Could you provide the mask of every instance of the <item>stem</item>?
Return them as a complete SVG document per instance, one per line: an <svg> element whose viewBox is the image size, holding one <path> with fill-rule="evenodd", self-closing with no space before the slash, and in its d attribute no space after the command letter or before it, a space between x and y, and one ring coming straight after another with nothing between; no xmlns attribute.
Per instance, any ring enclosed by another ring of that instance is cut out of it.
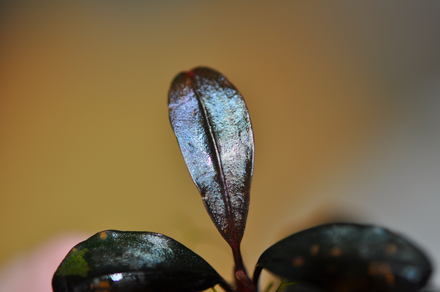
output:
<svg viewBox="0 0 440 292"><path fill-rule="evenodd" d="M232 249L235 266L234 267L234 276L236 285L238 292L257 292L257 288L256 287L250 278L244 265L239 245L235 246L231 246Z"/></svg>

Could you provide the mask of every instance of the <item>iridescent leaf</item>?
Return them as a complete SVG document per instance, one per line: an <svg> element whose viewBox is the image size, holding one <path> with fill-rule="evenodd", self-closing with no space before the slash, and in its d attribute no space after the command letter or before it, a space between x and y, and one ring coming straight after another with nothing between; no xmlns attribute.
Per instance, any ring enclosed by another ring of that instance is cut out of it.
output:
<svg viewBox="0 0 440 292"><path fill-rule="evenodd" d="M201 194L205 205L213 221L224 238L233 246L237 246L241 240L244 230L248 211L250 183L252 174L254 145L253 136L249 115L244 101L240 93L221 73L208 68L200 67L188 72L183 72L176 76L169 91L169 110L170 120L184 158L192 178Z"/></svg>
<svg viewBox="0 0 440 292"><path fill-rule="evenodd" d="M396 292L417 291L425 285L432 271L432 267L426 255L415 245L403 237L381 227L365 225L339 223L319 226L294 234L280 241L269 248L262 254L257 264L256 274L263 268L287 280L313 285L317 288L332 292L348 291L365 292L375 291L388 292Z"/></svg>
<svg viewBox="0 0 440 292"><path fill-rule="evenodd" d="M55 292L81 292L92 291L109 292L184 291L201 291L224 281L211 266L196 254L178 242L161 234L149 232L128 232L108 230L96 234L85 241L78 244L67 255L58 268L53 278L52 283Z"/></svg>

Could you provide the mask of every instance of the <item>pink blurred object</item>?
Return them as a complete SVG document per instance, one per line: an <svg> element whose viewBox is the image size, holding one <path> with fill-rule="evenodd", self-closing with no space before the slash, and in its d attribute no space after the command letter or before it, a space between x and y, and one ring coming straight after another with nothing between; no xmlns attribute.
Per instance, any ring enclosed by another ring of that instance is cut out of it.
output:
<svg viewBox="0 0 440 292"><path fill-rule="evenodd" d="M75 245L87 237L79 234L65 234L54 238L31 251L24 253L8 262L0 268L0 292L52 292L51 283L52 276L61 261L70 249Z"/></svg>

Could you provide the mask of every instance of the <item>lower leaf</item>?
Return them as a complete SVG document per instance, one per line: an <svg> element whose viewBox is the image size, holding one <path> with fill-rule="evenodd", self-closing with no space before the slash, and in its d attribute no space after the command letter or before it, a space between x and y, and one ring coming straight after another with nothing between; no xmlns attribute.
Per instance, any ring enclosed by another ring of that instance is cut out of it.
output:
<svg viewBox="0 0 440 292"><path fill-rule="evenodd" d="M55 273L52 281L53 291L58 292L83 292L87 291L106 292L114 292L183 291L188 292L205 290L224 281L221 277L205 260L178 242L162 234L149 232L129 232L110 230L100 232L75 246L68 254L62 262Z"/></svg>
<svg viewBox="0 0 440 292"><path fill-rule="evenodd" d="M270 247L262 254L257 263L256 274L264 268L284 279L304 283L325 291L369 292L373 291L388 292L407 292L418 291L426 284L432 271L432 266L426 255L415 245L403 237L383 228L369 225L337 223L319 226L294 234L282 240Z"/></svg>

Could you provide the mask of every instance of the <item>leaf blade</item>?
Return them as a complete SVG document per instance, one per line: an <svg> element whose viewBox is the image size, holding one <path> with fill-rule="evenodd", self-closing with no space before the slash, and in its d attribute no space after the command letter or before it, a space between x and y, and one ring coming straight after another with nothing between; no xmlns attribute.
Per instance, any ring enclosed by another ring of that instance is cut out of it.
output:
<svg viewBox="0 0 440 292"><path fill-rule="evenodd" d="M254 146L252 129L248 112L243 98L236 88L220 73L209 68L199 67L187 73L181 73L174 78L169 94L169 109L170 121L188 169L194 182L201 194L206 208L217 228L225 239L232 245L238 245L241 240L244 231L248 209L250 184L253 170L253 162Z"/></svg>
<svg viewBox="0 0 440 292"><path fill-rule="evenodd" d="M257 269L264 268L281 277L289 280L312 285L325 291L380 291L389 292L417 291L425 285L432 271L432 266L426 255L415 245L403 237L388 230L377 226L342 223L333 223L319 226L296 233L278 242L267 249L260 257L257 264Z"/></svg>
<svg viewBox="0 0 440 292"><path fill-rule="evenodd" d="M130 232L107 230L96 234L85 241L78 244L71 250L62 262L55 273L52 282L54 292L107 291L111 292L158 291L197 291L209 288L223 281L214 269L200 257L177 241L158 233L146 232Z"/></svg>

